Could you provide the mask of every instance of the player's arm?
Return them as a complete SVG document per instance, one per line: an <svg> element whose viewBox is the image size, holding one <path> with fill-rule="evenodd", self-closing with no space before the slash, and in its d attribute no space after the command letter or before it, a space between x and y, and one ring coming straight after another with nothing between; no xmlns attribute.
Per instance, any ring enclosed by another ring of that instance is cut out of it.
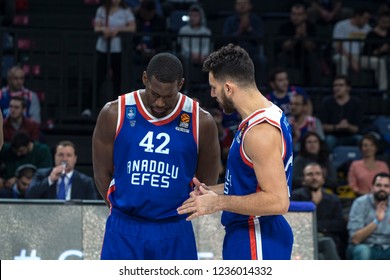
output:
<svg viewBox="0 0 390 280"><path fill-rule="evenodd" d="M280 130L267 123L263 123L255 126L247 132L244 142L244 149L249 158L252 160L258 184L261 188L260 192L241 197L237 196L225 196L225 201L221 201L223 210L242 214L259 216L270 215L284 214L288 211L289 203L288 190L282 157L282 143Z"/></svg>
<svg viewBox="0 0 390 280"><path fill-rule="evenodd" d="M261 191L251 194L243 196L218 195L213 192L200 187L200 191L202 195L189 197L178 210L179 214L192 213L186 220L190 220L203 215L213 213L222 210L247 215L259 216L270 215L285 214L288 210L289 204L288 189L284 169L284 165L281 157L282 153L281 134L278 129L266 123L257 125L247 132L244 143L245 152L249 156L253 163L258 183L261 187Z"/></svg>
<svg viewBox="0 0 390 280"><path fill-rule="evenodd" d="M220 148L218 136L218 132L216 124L214 120L210 114L201 108L199 111L199 148L198 161L197 168L195 176L199 179L199 181L207 185L215 185L217 182L219 174L219 169L221 157L220 156Z"/></svg>
<svg viewBox="0 0 390 280"><path fill-rule="evenodd" d="M92 142L92 156L94 176L95 183L100 194L107 203L107 192L113 176L113 149L116 130L118 105L116 101L108 103L104 106L99 114L93 135Z"/></svg>

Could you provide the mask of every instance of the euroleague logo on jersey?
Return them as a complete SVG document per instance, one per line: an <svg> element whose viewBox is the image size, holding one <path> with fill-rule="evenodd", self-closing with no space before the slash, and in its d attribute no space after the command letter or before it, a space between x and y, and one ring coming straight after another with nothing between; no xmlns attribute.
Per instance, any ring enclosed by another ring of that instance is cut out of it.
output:
<svg viewBox="0 0 390 280"><path fill-rule="evenodd" d="M191 118L189 114L185 113L181 114L179 123L177 127L176 126L176 130L184 132L189 133L189 127Z"/></svg>

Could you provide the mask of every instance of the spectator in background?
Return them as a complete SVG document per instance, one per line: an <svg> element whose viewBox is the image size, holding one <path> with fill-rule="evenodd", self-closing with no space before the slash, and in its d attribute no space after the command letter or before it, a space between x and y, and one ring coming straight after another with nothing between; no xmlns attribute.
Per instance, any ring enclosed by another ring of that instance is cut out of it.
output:
<svg viewBox="0 0 390 280"><path fill-rule="evenodd" d="M293 189L300 187L303 179L303 171L305 166L310 163L315 162L319 164L324 170L325 183L325 187L334 190L337 188L337 176L335 168L331 160L325 143L321 139L317 133L313 132L307 132L302 138L300 146L301 148L298 154L294 159L293 178Z"/></svg>
<svg viewBox="0 0 390 280"><path fill-rule="evenodd" d="M342 0L311 0L311 6L307 10L308 16L308 20L313 23L333 24L338 21L342 20L351 16L353 12L352 9L343 6Z"/></svg>
<svg viewBox="0 0 390 280"><path fill-rule="evenodd" d="M352 17L344 20L338 21L335 25L333 31L333 41L335 39L333 60L336 66L336 71L338 75L347 75L350 66L354 72L358 72L362 65L359 64L359 60L361 52L367 33L371 31L371 28L368 23L371 17L370 12L366 9L356 9L354 12Z"/></svg>
<svg viewBox="0 0 390 280"><path fill-rule="evenodd" d="M167 30L166 19L158 15L156 8L156 3L152 0L142 0L140 7L135 15L136 19L137 33L142 33L142 36L134 36L134 44L136 51L134 57L135 70L134 73L135 85L137 82L139 78L142 84L142 74L152 56L158 53L167 51L170 45L169 38L163 35Z"/></svg>
<svg viewBox="0 0 390 280"><path fill-rule="evenodd" d="M162 37L157 33L163 33L167 31L166 26L166 20L162 17L158 15L156 8L156 4L154 0L143 0L138 11L135 15L136 19L136 32L144 33L141 37L137 35L134 39L137 53L135 57L136 60L142 62L148 62L151 57L155 54L164 51L168 49L168 45L167 38Z"/></svg>
<svg viewBox="0 0 390 280"><path fill-rule="evenodd" d="M359 144L359 146L362 155L362 159L352 161L349 169L348 176L348 184L357 195L361 195L369 193L371 189L373 179L377 173L384 172L389 173L389 168L386 162L376 159L376 154L378 150L378 145L377 140L375 136L371 134L365 134Z"/></svg>
<svg viewBox="0 0 390 280"><path fill-rule="evenodd" d="M319 118L322 122L324 131L326 136L326 142L331 153L333 151L334 147L342 145L357 145L362 137L359 133L361 126L362 128L363 112L363 106L361 101L358 97L350 95L351 87L349 79L345 75L335 76L333 83L333 96L329 96L324 98L321 105Z"/></svg>
<svg viewBox="0 0 390 280"><path fill-rule="evenodd" d="M247 51L254 64L256 70L255 73L256 82L258 86L266 82L265 72L267 74L266 65L266 58L263 53L264 24L262 20L259 16L252 12L252 4L251 0L235 0L235 14L227 18L224 23L223 30L223 35L230 37L225 39L230 43L233 43L242 47Z"/></svg>
<svg viewBox="0 0 390 280"><path fill-rule="evenodd" d="M300 148L300 143L302 139L306 134L306 133L311 131L316 132L319 137L323 140L325 139L321 121L317 118L313 116L304 113L304 108L308 102L304 95L299 94L295 94L290 97L290 116L288 119L290 124L292 128L292 132L294 145L294 150L295 154L299 152Z"/></svg>
<svg viewBox="0 0 390 280"><path fill-rule="evenodd" d="M178 42L180 46L181 58L182 59L186 77L193 77L198 74L202 74L201 67L204 61L209 54L211 49L211 44L209 36L211 35L211 30L207 27L206 23L206 19L202 6L195 4L190 7L189 12L189 23L184 26L182 26L178 32ZM205 36L203 37L185 37L185 35L194 36ZM200 69L195 70L192 66L196 66ZM207 76L204 76L206 82L207 80Z"/></svg>
<svg viewBox="0 0 390 280"><path fill-rule="evenodd" d="M378 17L376 26L367 34L362 54L362 63L369 63L375 71L377 84L380 90L388 90L388 67L390 51L390 11L386 11L379 14Z"/></svg>
<svg viewBox="0 0 390 280"><path fill-rule="evenodd" d="M325 178L323 169L319 163L312 162L306 165L303 170L302 188L296 189L292 192L291 199L293 201L312 201L316 206L316 215L318 238L319 259L340 259L340 257L344 257L344 253L346 248L346 242L347 236L345 220L344 220L341 202L337 195L327 193L324 189Z"/></svg>
<svg viewBox="0 0 390 280"><path fill-rule="evenodd" d="M57 144L54 157L55 165L54 167L38 169L28 190L25 198L38 199L60 199L64 200L79 199L84 199L93 200L97 199L97 192L92 178L76 170L75 166L77 162L77 154L75 145L70 141L62 141Z"/></svg>
<svg viewBox="0 0 390 280"><path fill-rule="evenodd" d="M349 214L348 225L347 227L349 232L350 242L347 252L347 257L353 260L390 260L390 198L390 173L377 173L372 182L371 192L359 197L354 200Z"/></svg>
<svg viewBox="0 0 390 280"><path fill-rule="evenodd" d="M25 117L26 105L26 101L23 97L19 96L11 97L9 107L9 115L4 121L3 127L4 137L4 142L10 142L13 136L17 131L22 130L26 131L29 135L32 141L39 141L40 137L40 131L39 124L33 120Z"/></svg>
<svg viewBox="0 0 390 280"><path fill-rule="evenodd" d="M27 132L23 131L17 131L14 135L10 142L11 143L5 143L3 148L0 153L0 161L3 165L2 176L0 184L6 187L12 186L16 180L15 173L18 167L24 164L33 164L38 168L49 167L53 166L53 160L50 151L49 147L45 144L36 141L32 141L29 136Z"/></svg>
<svg viewBox="0 0 390 280"><path fill-rule="evenodd" d="M290 85L289 80L288 74L286 69L278 67L273 70L270 75L269 82L270 86L273 90L265 97L270 101L282 109L286 116L289 117L290 115L290 109L291 97L295 95L302 95L305 100L307 101L303 109L304 114L308 115L312 115L312 103L304 89L299 87Z"/></svg>
<svg viewBox="0 0 390 280"><path fill-rule="evenodd" d="M24 87L25 75L23 69L18 66L13 66L8 72L7 79L8 85L0 90L0 107L3 113L3 117L7 117L9 114L9 106L11 97L20 96L26 99L27 103L26 109L25 113L27 117L32 119L38 123L42 122L41 121L40 111L41 111L39 98L36 93Z"/></svg>
<svg viewBox="0 0 390 280"><path fill-rule="evenodd" d="M130 7L134 14L136 14L138 11L140 7L143 0L124 0L125 3ZM154 0L156 4L156 10L159 16L164 16L164 13L162 5L160 0ZM166 2L164 0L162 1Z"/></svg>
<svg viewBox="0 0 390 280"><path fill-rule="evenodd" d="M303 77L307 79L303 82L307 85L318 85L320 80L321 75L319 59L317 48L317 44L311 39L316 37L316 29L314 24L310 23L307 19L306 6L302 3L296 3L292 5L290 13L290 20L280 26L278 34L280 36L287 37L280 43L280 51L278 54L278 65L287 68L291 67L301 69L303 70Z"/></svg>
<svg viewBox="0 0 390 280"><path fill-rule="evenodd" d="M114 96L120 95L122 90L121 85L122 81L121 76L122 63L121 59L122 47L122 41L119 34L123 32L135 32L136 28L135 18L132 12L122 0L104 0L102 5L98 7L94 22L94 32L99 34L96 45L97 56L96 75L96 95L97 104L99 107L107 101L109 98L107 91L103 96L100 97L101 87L105 78L109 73L109 67L112 71L112 81L114 93ZM89 96L85 96L84 104L88 107L93 99ZM88 116L92 114L89 108L88 108L83 111L83 115Z"/></svg>
<svg viewBox="0 0 390 280"><path fill-rule="evenodd" d="M14 184L11 187L7 188L0 189L0 198L9 198L24 199L26 194L26 192L29 187L36 170L35 166L31 164L24 164L20 166L16 170L15 174L16 180Z"/></svg>

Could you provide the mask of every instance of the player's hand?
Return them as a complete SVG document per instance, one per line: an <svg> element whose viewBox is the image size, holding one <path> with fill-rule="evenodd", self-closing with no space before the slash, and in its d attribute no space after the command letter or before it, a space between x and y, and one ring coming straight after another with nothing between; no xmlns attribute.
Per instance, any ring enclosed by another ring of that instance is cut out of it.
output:
<svg viewBox="0 0 390 280"><path fill-rule="evenodd" d="M190 215L185 219L188 221L193 219L204 215L213 213L217 211L215 200L218 196L217 194L212 191L205 189L202 185L198 185L198 195L193 195L185 201L183 203L177 210L179 215L186 214Z"/></svg>

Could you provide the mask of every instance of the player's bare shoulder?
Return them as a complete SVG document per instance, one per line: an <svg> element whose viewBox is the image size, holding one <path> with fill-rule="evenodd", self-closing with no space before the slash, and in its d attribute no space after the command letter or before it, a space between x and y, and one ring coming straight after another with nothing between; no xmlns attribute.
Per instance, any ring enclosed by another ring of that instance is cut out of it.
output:
<svg viewBox="0 0 390 280"><path fill-rule="evenodd" d="M217 127L216 126L215 121L211 114L207 111L200 107L199 110L199 118L200 128L204 127L204 126L209 128L209 129L213 126Z"/></svg>
<svg viewBox="0 0 390 280"><path fill-rule="evenodd" d="M101 121L105 120L106 121L114 121L116 122L118 114L118 100L114 100L106 103L101 110L98 117L98 122Z"/></svg>

